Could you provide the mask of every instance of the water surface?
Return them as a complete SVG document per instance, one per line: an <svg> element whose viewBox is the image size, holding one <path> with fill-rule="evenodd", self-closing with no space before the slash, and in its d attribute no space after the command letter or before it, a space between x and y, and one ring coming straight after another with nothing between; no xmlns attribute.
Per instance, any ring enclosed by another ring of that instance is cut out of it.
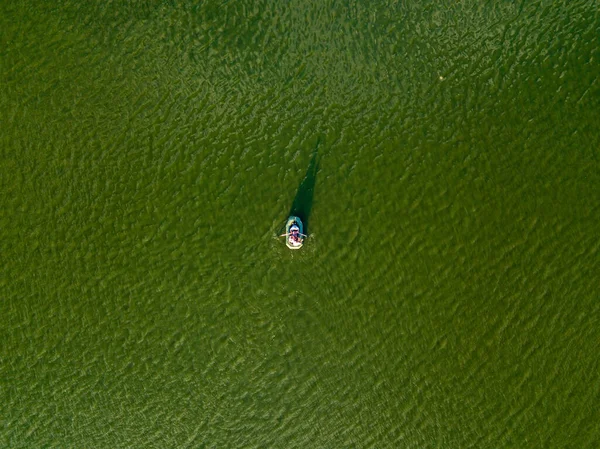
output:
<svg viewBox="0 0 600 449"><path fill-rule="evenodd" d="M209 3L175 2L127 4L116 2L8 2L0 7L0 263L0 446L13 448L70 447L117 448L594 448L600 445L599 304L599 219L600 15L596 0L564 2L406 2L272 1ZM308 212L310 237L301 251L291 253L277 235L293 208Z"/></svg>

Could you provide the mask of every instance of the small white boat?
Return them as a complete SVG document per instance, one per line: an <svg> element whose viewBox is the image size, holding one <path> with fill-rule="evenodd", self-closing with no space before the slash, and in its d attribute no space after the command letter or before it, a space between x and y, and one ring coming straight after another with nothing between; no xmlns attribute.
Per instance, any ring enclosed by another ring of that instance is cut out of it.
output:
<svg viewBox="0 0 600 449"><path fill-rule="evenodd" d="M303 241L306 236L303 232L303 226L302 222L300 218L296 216L290 216L287 221L286 226L286 233L282 236L286 236L286 243L287 247L293 250L300 249L303 245Z"/></svg>

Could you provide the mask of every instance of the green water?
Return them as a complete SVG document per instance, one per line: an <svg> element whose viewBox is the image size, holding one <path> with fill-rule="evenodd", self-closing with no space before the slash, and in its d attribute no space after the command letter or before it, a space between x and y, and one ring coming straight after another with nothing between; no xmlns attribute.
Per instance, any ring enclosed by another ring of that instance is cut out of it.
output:
<svg viewBox="0 0 600 449"><path fill-rule="evenodd" d="M224 2L1 2L0 26L0 448L600 448L600 304L598 300L600 249L600 3L594 0L509 2L425 1L418 2L270 1ZM291 208L305 211L309 236L302 250L292 253L278 236Z"/></svg>

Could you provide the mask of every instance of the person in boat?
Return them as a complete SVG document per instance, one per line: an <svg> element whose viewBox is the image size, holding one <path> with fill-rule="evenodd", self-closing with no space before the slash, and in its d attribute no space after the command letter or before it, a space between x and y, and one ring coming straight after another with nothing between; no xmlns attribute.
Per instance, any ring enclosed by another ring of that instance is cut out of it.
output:
<svg viewBox="0 0 600 449"><path fill-rule="evenodd" d="M294 224L290 228L289 240L294 244L300 244L302 241L301 236L299 233L299 228L298 226Z"/></svg>

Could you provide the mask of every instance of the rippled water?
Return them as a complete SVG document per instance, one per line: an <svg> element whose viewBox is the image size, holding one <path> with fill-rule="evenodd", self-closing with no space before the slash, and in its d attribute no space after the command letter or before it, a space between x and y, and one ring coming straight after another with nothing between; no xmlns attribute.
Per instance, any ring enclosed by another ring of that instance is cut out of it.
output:
<svg viewBox="0 0 600 449"><path fill-rule="evenodd" d="M600 446L599 279L600 18L598 1L360 3L329 1L184 2L4 2L0 9L0 294L0 447L181 448L595 448ZM290 252L278 236L291 208L305 212L310 236L301 252Z"/></svg>

